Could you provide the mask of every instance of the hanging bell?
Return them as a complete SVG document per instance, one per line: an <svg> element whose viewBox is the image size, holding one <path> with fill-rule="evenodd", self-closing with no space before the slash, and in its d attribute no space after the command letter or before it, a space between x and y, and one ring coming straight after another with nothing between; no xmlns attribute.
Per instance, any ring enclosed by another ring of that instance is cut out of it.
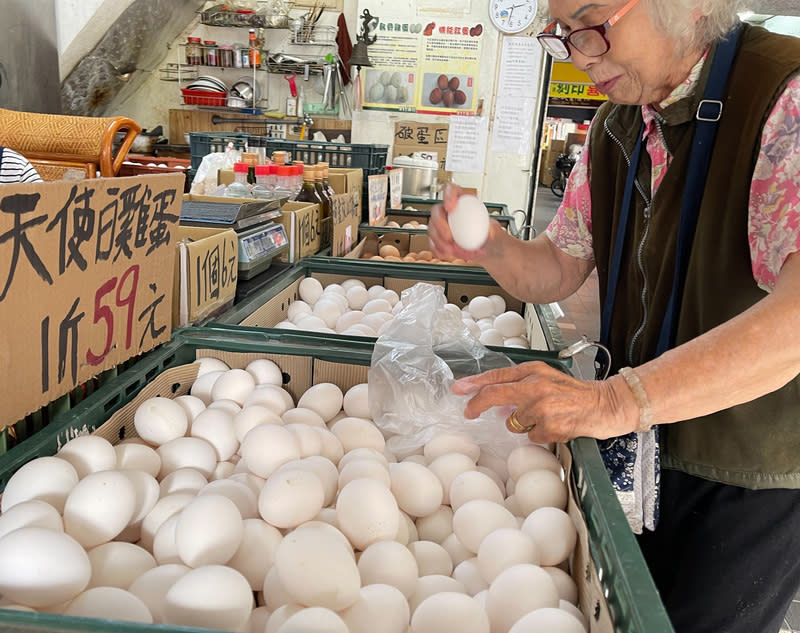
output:
<svg viewBox="0 0 800 633"><path fill-rule="evenodd" d="M359 39L354 46L349 60L347 65L361 67L370 67L373 65L368 56L367 45L363 40Z"/></svg>

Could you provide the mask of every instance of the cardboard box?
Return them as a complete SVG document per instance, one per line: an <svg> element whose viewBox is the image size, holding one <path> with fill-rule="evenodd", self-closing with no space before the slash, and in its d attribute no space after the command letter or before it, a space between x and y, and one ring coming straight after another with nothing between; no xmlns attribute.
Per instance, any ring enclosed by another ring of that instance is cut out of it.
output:
<svg viewBox="0 0 800 633"><path fill-rule="evenodd" d="M200 322L225 310L233 303L236 291L238 270L238 237L233 229L204 228L180 226L178 230L179 241L175 256L173 302L173 327L183 327Z"/></svg>
<svg viewBox="0 0 800 633"><path fill-rule="evenodd" d="M279 221L283 225L290 244L288 251L279 257L279 261L286 261L293 263L304 257L315 254L320 250L322 241L322 229L319 205L305 202L287 202L281 208L282 217Z"/></svg>
<svg viewBox="0 0 800 633"><path fill-rule="evenodd" d="M363 237L357 245L345 257L352 259L383 259L380 255L381 248L389 244L398 250L400 259L387 259L387 261L414 263L425 263L447 265L471 265L467 262L456 258L447 261L434 259L430 251L430 243L427 233L423 231L414 232L397 230L383 232L363 231Z"/></svg>
<svg viewBox="0 0 800 633"><path fill-rule="evenodd" d="M363 170L359 168L329 168L329 182L337 194L355 192L357 193L359 218L360 218L363 193L363 185L364 181Z"/></svg>
<svg viewBox="0 0 800 633"><path fill-rule="evenodd" d="M172 314L173 280L172 269L184 180L183 173L0 186L0 339L0 355L8 368L0 385L0 429L12 424L97 375L169 339Z"/></svg>
<svg viewBox="0 0 800 633"><path fill-rule="evenodd" d="M541 152L541 158L539 174L540 183L545 186L549 186L552 182L554 178L552 171L555 165L558 156L564 152L566 148L566 141L562 140L551 140L549 147Z"/></svg>
<svg viewBox="0 0 800 633"><path fill-rule="evenodd" d="M417 152L431 153L435 151L439 168L437 172L437 180L440 187L444 184L451 181L452 173L445 170L449 125L448 123L438 123L434 124L415 122L396 122L395 127L392 155L394 157L401 155L407 156Z"/></svg>

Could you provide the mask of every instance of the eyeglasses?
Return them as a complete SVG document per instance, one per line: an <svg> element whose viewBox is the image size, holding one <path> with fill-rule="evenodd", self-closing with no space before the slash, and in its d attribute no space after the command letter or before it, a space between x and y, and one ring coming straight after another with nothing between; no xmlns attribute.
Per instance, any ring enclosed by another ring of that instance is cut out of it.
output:
<svg viewBox="0 0 800 633"><path fill-rule="evenodd" d="M571 55L571 48L588 57L596 57L604 55L610 48L610 44L606 37L606 32L620 20L640 0L631 0L603 24L579 29L565 36L560 33L561 26L555 21L550 24L536 37L544 50L557 60L567 60Z"/></svg>

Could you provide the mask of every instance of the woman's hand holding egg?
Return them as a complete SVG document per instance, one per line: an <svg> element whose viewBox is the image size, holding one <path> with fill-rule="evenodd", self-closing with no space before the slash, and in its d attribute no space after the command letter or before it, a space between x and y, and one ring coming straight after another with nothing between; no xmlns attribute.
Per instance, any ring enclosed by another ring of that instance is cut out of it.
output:
<svg viewBox="0 0 800 633"><path fill-rule="evenodd" d="M432 253L438 258L442 259L452 257L479 262L487 253L487 248L498 231L503 231L498 222L488 219L488 214L479 202L475 204L476 198L466 193L464 189L456 185L448 184L444 188L443 202L432 207L428 230Z"/></svg>

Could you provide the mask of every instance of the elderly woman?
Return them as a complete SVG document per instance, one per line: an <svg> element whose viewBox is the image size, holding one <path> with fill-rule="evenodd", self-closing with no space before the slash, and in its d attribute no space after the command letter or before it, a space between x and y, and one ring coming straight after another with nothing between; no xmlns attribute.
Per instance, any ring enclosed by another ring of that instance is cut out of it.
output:
<svg viewBox="0 0 800 633"><path fill-rule="evenodd" d="M551 23L538 38L553 57L572 60L609 98L593 120L582 156L572 173L562 205L546 233L529 242L517 241L493 223L486 243L476 252L457 247L446 220L461 191L451 187L428 227L434 252L477 261L511 294L536 304L561 300L577 290L595 267L600 281L604 341L611 352L611 376L606 380L578 381L536 362L456 381L453 391L472 395L465 414L475 416L495 405L517 406L506 425L536 442L563 441L580 436L598 438L613 480L631 486L630 453L656 467L649 480L658 490L660 449L660 505L647 498L631 522L634 529L649 528L638 540L677 632L776 632L800 581L800 228L800 40L738 24L735 0L550 0Z"/></svg>

